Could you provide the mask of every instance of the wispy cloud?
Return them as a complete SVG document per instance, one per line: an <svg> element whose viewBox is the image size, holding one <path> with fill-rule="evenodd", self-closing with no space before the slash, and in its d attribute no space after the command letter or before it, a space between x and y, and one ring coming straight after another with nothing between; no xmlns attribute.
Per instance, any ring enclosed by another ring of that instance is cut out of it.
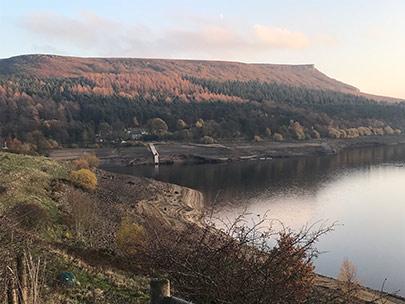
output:
<svg viewBox="0 0 405 304"><path fill-rule="evenodd" d="M41 40L47 45L51 45L59 49L74 48L81 52L92 53L105 56L134 56L208 58L228 58L246 57L246 54L262 54L275 50L298 50L308 48L319 42L304 33L290 30L282 27L268 26L257 24L243 30L238 30L234 27L223 22L219 23L206 23L197 22L189 27L184 26L168 28L157 31L142 25L125 23L102 17L90 12L85 12L75 17L70 17L49 13L36 13L24 17L20 24L23 29Z"/></svg>
<svg viewBox="0 0 405 304"><path fill-rule="evenodd" d="M310 44L310 40L307 35L301 32L294 32L284 28L260 25L258 24L254 26L255 34L258 40L268 47L300 49L308 47Z"/></svg>
<svg viewBox="0 0 405 304"><path fill-rule="evenodd" d="M143 37L147 37L147 29L135 25L129 26L125 26L121 23L111 19L101 17L95 14L88 12L83 12L75 18L49 13L35 13L24 17L20 24L24 29L37 37L42 38L46 41L48 45L52 44L55 48L59 48L69 46L85 50L99 50L104 53L108 54L116 50L122 50L127 48L136 43L135 38L141 39L138 43L143 43Z"/></svg>

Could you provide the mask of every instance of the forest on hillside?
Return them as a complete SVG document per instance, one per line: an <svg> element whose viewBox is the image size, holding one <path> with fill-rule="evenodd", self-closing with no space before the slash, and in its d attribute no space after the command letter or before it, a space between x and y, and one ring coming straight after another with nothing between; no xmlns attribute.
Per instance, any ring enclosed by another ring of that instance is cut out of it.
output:
<svg viewBox="0 0 405 304"><path fill-rule="evenodd" d="M324 137L337 138L352 138L362 136L400 134L405 128L405 104L378 102L362 96L254 80L227 80L223 81L184 76L149 73L93 74L82 77L35 77L28 75L0 75L0 139L7 142L10 147L26 151L42 151L60 146L86 146L128 142L131 130L145 130L142 139L165 140L200 141L210 143L222 139L241 138L256 140L267 138L278 141L290 139L298 140L317 139Z"/></svg>

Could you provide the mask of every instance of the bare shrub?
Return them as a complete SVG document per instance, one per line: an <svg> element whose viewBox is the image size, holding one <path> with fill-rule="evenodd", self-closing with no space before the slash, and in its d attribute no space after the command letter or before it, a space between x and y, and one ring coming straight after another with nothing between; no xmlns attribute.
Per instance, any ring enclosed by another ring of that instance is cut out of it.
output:
<svg viewBox="0 0 405 304"><path fill-rule="evenodd" d="M96 168L100 165L100 161L94 153L92 154L86 153L79 158L80 159L75 159L73 162L73 164L77 170L84 169L92 169Z"/></svg>
<svg viewBox="0 0 405 304"><path fill-rule="evenodd" d="M95 168L99 166L100 165L100 161L98 157L93 153L89 154L90 153L86 153L79 159L82 161L87 162L90 168Z"/></svg>
<svg viewBox="0 0 405 304"><path fill-rule="evenodd" d="M86 160L82 159L77 159L73 161L73 164L74 166L77 170L82 169L90 169L90 165L89 164Z"/></svg>
<svg viewBox="0 0 405 304"><path fill-rule="evenodd" d="M30 252L25 253L17 256L15 265L9 265L6 267L8 271L7 298L7 303L15 304L19 303L26 304L38 304L42 303L42 291L44 284L46 263L42 261L40 257L36 258L33 257Z"/></svg>
<svg viewBox="0 0 405 304"><path fill-rule="evenodd" d="M111 248L111 240L116 229L115 227L108 217L103 214L101 209L97 202L92 199L87 195L78 190L74 190L69 193L68 202L70 206L70 225L74 231L74 235L76 240L85 244L89 247L96 249L105 248L103 249Z"/></svg>
<svg viewBox="0 0 405 304"><path fill-rule="evenodd" d="M303 303L311 292L315 276L312 261L317 254L314 245L320 236L332 228L321 229L312 233L308 229L297 233L286 230L280 233L276 233L270 229L265 231L259 223L250 227L246 226L241 217L227 228L219 231L211 223L204 228L190 224L184 230L176 231L163 226L148 227L148 240L143 248L138 249L137 256L154 275L166 275L173 281L178 293L183 297L199 303Z"/></svg>
<svg viewBox="0 0 405 304"><path fill-rule="evenodd" d="M37 204L33 203L18 203L7 212L7 216L11 219L17 224L23 228L29 230L39 230L43 228L49 224L51 220L47 210L41 206Z"/></svg>
<svg viewBox="0 0 405 304"><path fill-rule="evenodd" d="M71 211L73 226L76 238L80 240L87 238L91 231L95 223L96 209L96 205L89 199L83 194L78 191L72 191L69 196L69 202L71 206Z"/></svg>

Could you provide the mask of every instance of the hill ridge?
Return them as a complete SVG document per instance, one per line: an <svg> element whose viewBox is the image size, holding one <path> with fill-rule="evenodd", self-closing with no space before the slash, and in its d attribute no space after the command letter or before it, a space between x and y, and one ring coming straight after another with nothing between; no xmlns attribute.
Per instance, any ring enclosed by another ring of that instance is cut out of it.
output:
<svg viewBox="0 0 405 304"><path fill-rule="evenodd" d="M234 61L177 59L131 58L76 57L45 54L32 54L16 56L0 60L0 75L8 76L16 74L20 74L42 77L86 77L86 74L93 73L100 74L139 73L150 72L166 74L174 74L181 77L186 76L211 79L220 81L231 80L247 81L251 80L305 87L313 89L328 90L351 94L360 94L360 90L352 86L334 79L319 71L314 64L285 64L247 63Z"/></svg>

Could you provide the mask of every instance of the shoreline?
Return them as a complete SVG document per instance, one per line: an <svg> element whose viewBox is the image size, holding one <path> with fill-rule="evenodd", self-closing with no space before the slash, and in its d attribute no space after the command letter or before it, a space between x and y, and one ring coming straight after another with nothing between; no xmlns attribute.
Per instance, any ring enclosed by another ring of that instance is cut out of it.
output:
<svg viewBox="0 0 405 304"><path fill-rule="evenodd" d="M221 143L206 145L207 144L175 142L162 142L154 143L160 155L160 165L185 164L224 163L229 162L253 160L263 160L281 158L291 158L312 156L333 155L337 154L344 150L373 147L398 145L405 144L405 135L394 135L392 136L371 136L352 139L327 139L304 141L275 142L271 141L252 142L243 140L223 141ZM86 153L96 154L103 164L130 166L153 165L153 158L151 153L145 145L141 144L137 146L128 147L80 148L66 148L49 151L49 157L55 160L70 160L75 159Z"/></svg>
<svg viewBox="0 0 405 304"><path fill-rule="evenodd" d="M142 199L137 203L137 207L132 211L142 218L157 218L178 227L185 223L189 222L198 224L199 220L203 217L204 210L202 193L196 190L164 182L155 181L154 179L130 176L123 174L113 173L99 169L98 173L101 183L102 188L110 189L109 193L113 193L120 198L119 201L128 202L135 202L132 196L142 189ZM382 300L373 301L381 295L379 291L365 286L360 286L360 290L356 296L358 303L381 303L392 304L405 304L405 299L400 296L383 292L385 298ZM317 290L326 296L332 296L340 292L341 287L337 279L325 276L317 273L315 283ZM337 148L333 154L339 153L341 150L352 148L360 148L401 144L405 142L399 142L391 141L374 143L371 141L361 143L353 141L349 143L334 142ZM309 156L314 154L304 155L299 156ZM284 143L288 146L292 143ZM152 190L153 195L148 191ZM288 157L298 157L295 155ZM130 197L126 196L131 193Z"/></svg>
<svg viewBox="0 0 405 304"><path fill-rule="evenodd" d="M153 179L109 172L101 169L97 172L101 182L102 189L107 189L109 194L114 193L115 198L127 204L133 202L135 198L143 197L136 203L137 207L131 211L132 216L140 217L144 220L156 219L170 225L175 229L181 228L183 224L192 223L197 225L201 225L205 214L205 209L203 199L203 194L199 191L186 187L165 182L157 181ZM398 304L405 304L405 298L398 295L378 291L360 284L356 297L357 303ZM341 285L337 279L316 273L315 282L316 289L325 297L333 297L337 295L341 292ZM382 296L385 298L379 300L375 300ZM142 193L140 197L138 192Z"/></svg>

